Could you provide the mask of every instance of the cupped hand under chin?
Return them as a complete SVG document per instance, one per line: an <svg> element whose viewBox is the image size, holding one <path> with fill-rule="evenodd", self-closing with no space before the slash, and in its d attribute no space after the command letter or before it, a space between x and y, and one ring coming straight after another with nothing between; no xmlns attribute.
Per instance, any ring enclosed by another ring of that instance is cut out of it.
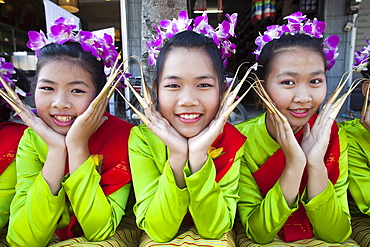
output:
<svg viewBox="0 0 370 247"><path fill-rule="evenodd" d="M76 119L69 130L66 136L66 144L68 148L72 147L76 147L87 146L90 137L104 122L109 117L103 116L107 103L107 99L103 98L99 104L95 108L91 105L87 108L85 112L76 118Z"/></svg>
<svg viewBox="0 0 370 247"><path fill-rule="evenodd" d="M33 113L28 107L24 105L22 101L18 100L17 102L20 107L22 110L19 114L19 115L25 123L28 126L34 130L44 141L47 145L49 149L52 148L59 148L57 149L65 148L65 136L57 132L47 124L40 118Z"/></svg>

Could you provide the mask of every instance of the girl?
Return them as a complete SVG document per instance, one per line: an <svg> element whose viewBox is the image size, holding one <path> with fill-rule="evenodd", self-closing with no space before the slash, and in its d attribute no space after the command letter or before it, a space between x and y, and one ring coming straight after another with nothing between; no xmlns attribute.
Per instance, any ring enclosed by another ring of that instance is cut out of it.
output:
<svg viewBox="0 0 370 247"><path fill-rule="evenodd" d="M370 110L368 107L368 102L364 102L365 111L363 115L360 119L356 119L342 123L343 127L346 131L349 145L348 154L349 176L349 186L350 198L349 202L352 218L353 238L362 246L370 246L370 233L369 229L370 223L370 195L369 191L370 181ZM365 79L370 79L369 50L370 46L370 42L367 40L368 45L355 53L356 63L355 65L361 73ZM365 101L369 96L369 80L363 82L362 87L362 92L365 97Z"/></svg>
<svg viewBox="0 0 370 247"><path fill-rule="evenodd" d="M109 39L102 40L85 31L74 35L72 31L75 27L70 21L61 18L54 22L49 37L53 37L53 42L47 43L44 35L31 31L29 46L34 48L38 57L35 79L36 83L35 96L36 107L39 117L37 117L19 102L22 109L21 117L29 127L20 141L17 156L17 180L16 193L11 206L11 215L7 239L11 246L44 246L48 244L55 230L57 235L61 240L84 235L84 239L80 238L74 242L103 240L114 234L119 223L124 214L130 188L130 176L127 151L127 141L131 125L105 112L107 101L104 97L94 109L90 104L105 84L104 64L110 65L110 59L114 60L117 55L115 48L106 50L110 54L100 54L98 44L107 46L111 43ZM89 48L95 55L83 50L91 42L95 46Z"/></svg>
<svg viewBox="0 0 370 247"><path fill-rule="evenodd" d="M26 126L22 124L8 121L12 112L10 107L5 100L0 99L1 100L0 105L0 245L5 243L5 235L7 231L7 226L9 218L10 203L15 193L16 178L15 157L17 148L19 141L22 136ZM4 58L0 58L0 66L1 76L5 82L9 84L12 88L16 88L13 86L21 87L25 91L29 91L29 84L26 78L14 76L16 72L14 67L10 62L6 62ZM5 90L1 83L0 85L0 90ZM15 79L12 79L12 75Z"/></svg>
<svg viewBox="0 0 370 247"><path fill-rule="evenodd" d="M297 241L286 245L292 246L329 245L345 242L351 233L350 218L348 210L346 194L347 186L347 145L345 133L337 127L330 115L334 110L330 103L317 117L317 112L326 95L327 87L325 72L333 66L339 37L332 36L323 42L321 33L325 28L325 23L315 20L307 20L300 11L287 17L289 24L282 26L269 26L268 31L255 40L259 47L256 52L259 65L257 73L259 78L264 81L264 88L276 107L286 118L285 122L279 118L277 114L265 114L237 125L237 129L249 138L245 146L245 165L241 165L240 198L238 209L245 232L250 239L259 244L284 245L284 242ZM241 246L253 246L253 242L245 238L240 238Z"/></svg>
<svg viewBox="0 0 370 247"><path fill-rule="evenodd" d="M224 90L223 67L220 51L211 39L194 31L185 31L181 31L164 44L157 58L154 87L157 98L157 110L152 104L144 111L150 121L147 126L141 125L133 128L129 140L129 155L136 201L134 208L138 226L147 233L142 236L140 246L158 245L152 242L169 242L160 246L186 244L187 246L202 245L211 246L221 244L234 246L234 239L230 238L238 199L238 185L241 148L245 139L230 123L224 126L226 119L222 114L225 109L220 107L220 98Z"/></svg>

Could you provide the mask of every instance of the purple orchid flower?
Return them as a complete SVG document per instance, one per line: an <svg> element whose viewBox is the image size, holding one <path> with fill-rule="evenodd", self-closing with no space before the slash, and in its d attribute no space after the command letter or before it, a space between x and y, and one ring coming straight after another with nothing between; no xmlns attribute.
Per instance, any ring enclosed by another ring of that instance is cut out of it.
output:
<svg viewBox="0 0 370 247"><path fill-rule="evenodd" d="M74 25L74 20L71 18L66 19L65 17L61 17L59 18L52 23L52 25L57 25L61 24L65 26L67 26L68 29L73 30L77 28L77 27L78 26Z"/></svg>
<svg viewBox="0 0 370 247"><path fill-rule="evenodd" d="M51 26L50 31L52 32L48 35L53 39L53 42L59 44L63 44L68 41L76 42L77 41L72 32L72 31L69 26L61 24L58 24Z"/></svg>
<svg viewBox="0 0 370 247"><path fill-rule="evenodd" d="M338 50L338 46L340 39L340 37L336 35L332 35L323 41L323 51L326 57L327 63L327 70L329 71L334 65L336 61L336 59L339 54L339 53L335 52Z"/></svg>
<svg viewBox="0 0 370 247"><path fill-rule="evenodd" d="M366 44L367 42L368 46L364 46L362 49L355 52L355 58L354 69L355 67L357 72L366 71L368 70L368 66L370 57L370 43L368 39L366 39Z"/></svg>
<svg viewBox="0 0 370 247"><path fill-rule="evenodd" d="M238 14L237 13L233 13L231 16L228 14L225 15L229 21L230 25L230 29L229 34L234 37L236 37L235 30L234 32L235 26L236 28Z"/></svg>
<svg viewBox="0 0 370 247"><path fill-rule="evenodd" d="M98 43L97 38L93 33L85 31L80 31L79 34L81 45L82 49L87 52L91 52L94 57L99 58L98 50L100 46L99 41Z"/></svg>
<svg viewBox="0 0 370 247"><path fill-rule="evenodd" d="M322 32L323 33L326 27L326 23L322 21L318 21L317 18L314 18L312 22L309 20L307 20L307 21L303 27L303 31L313 37L318 38L322 38L323 36Z"/></svg>
<svg viewBox="0 0 370 247"><path fill-rule="evenodd" d="M299 23L300 23L305 20L307 19L305 14L304 16L302 13L303 12L298 11L298 12L293 13L290 15L283 18L284 19L288 20L288 22Z"/></svg>
<svg viewBox="0 0 370 247"><path fill-rule="evenodd" d="M29 39L29 40L26 45L35 52L36 56L38 57L39 50L48 43L48 42L45 35L42 31L39 33L35 31L31 31L28 33Z"/></svg>
<svg viewBox="0 0 370 247"><path fill-rule="evenodd" d="M196 17L194 21L193 27L191 27L191 23L194 19L189 19L186 11L179 11L178 19L168 20L162 20L159 24L160 28L156 26L154 26L156 33L157 31L158 36L154 36L152 41L146 43L148 50L148 59L149 65L154 65L156 61L158 53L162 48L166 40L171 38L178 33L187 30L191 30L195 32L203 34L208 37L211 38L220 50L222 57L229 57L231 53L235 51L235 44L229 43L228 38L235 35L234 31L237 20L237 14L235 13L232 15L226 15L229 21L224 21L220 24L216 30L212 26L208 24L208 17L206 13L204 13L200 16ZM227 61L224 61L224 64L227 64Z"/></svg>

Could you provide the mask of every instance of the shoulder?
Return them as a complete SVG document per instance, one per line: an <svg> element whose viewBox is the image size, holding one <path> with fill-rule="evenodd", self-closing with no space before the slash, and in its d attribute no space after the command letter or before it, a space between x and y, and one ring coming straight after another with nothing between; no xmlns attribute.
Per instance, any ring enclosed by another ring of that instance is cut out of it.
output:
<svg viewBox="0 0 370 247"><path fill-rule="evenodd" d="M264 128L265 128L265 121L266 113L264 113L254 118L249 119L241 123L240 123L235 126L241 133L245 135L250 132L253 131L254 133L257 129Z"/></svg>

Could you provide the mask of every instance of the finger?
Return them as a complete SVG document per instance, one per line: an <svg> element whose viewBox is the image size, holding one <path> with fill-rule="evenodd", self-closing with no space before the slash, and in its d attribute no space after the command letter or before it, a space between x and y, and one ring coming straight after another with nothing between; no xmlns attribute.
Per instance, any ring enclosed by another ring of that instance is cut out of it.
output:
<svg viewBox="0 0 370 247"><path fill-rule="evenodd" d="M308 138L311 132L310 127L310 126L307 122L303 127L303 139L304 139Z"/></svg>

